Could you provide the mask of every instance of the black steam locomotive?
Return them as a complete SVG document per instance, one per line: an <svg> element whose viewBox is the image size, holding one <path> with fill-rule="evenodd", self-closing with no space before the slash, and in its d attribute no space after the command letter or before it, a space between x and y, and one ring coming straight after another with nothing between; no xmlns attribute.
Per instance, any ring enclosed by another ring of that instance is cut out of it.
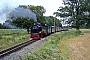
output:
<svg viewBox="0 0 90 60"><path fill-rule="evenodd" d="M45 24L35 23L33 24L35 25L31 26L31 30L30 33L31 31L30 35L31 34L30 38L33 40L38 40L49 35L50 34L54 33L54 26L48 26ZM56 32L59 31L61 31L61 27L56 27Z"/></svg>

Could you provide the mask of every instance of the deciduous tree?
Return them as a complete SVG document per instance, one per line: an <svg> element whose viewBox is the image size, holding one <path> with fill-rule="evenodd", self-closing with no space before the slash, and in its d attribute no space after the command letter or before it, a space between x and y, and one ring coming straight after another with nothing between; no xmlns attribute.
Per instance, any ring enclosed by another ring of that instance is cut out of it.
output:
<svg viewBox="0 0 90 60"><path fill-rule="evenodd" d="M36 14L37 20L39 23L43 23L45 21L45 17L43 15L46 11L44 7L43 6L39 6L29 5L20 5L20 7L26 8L31 10L32 11Z"/></svg>
<svg viewBox="0 0 90 60"><path fill-rule="evenodd" d="M29 32L29 30L30 26L34 24L34 20L33 19L21 18L17 18L17 19L12 21L13 25L14 25L18 27L27 29L28 34Z"/></svg>
<svg viewBox="0 0 90 60"><path fill-rule="evenodd" d="M88 27L90 24L87 23L90 21L90 16L89 18L90 14L90 1L88 0L63 0L64 7L58 7L60 8L56 11L58 12L54 12L55 15L63 18L68 17L70 17L68 21L70 23L76 24L74 25L76 29L79 29L82 24L84 25L86 24ZM84 23L82 23L82 22L83 22Z"/></svg>

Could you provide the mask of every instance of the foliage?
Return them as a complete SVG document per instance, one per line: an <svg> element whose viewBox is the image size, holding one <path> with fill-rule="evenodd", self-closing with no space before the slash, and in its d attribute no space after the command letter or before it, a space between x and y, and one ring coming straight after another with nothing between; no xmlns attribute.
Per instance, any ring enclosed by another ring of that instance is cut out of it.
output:
<svg viewBox="0 0 90 60"><path fill-rule="evenodd" d="M17 19L12 21L13 24L18 27L25 28L26 28L26 29L30 27L34 22L32 19L22 18L17 18Z"/></svg>
<svg viewBox="0 0 90 60"><path fill-rule="evenodd" d="M49 16L45 17L45 22L43 22L49 26L54 26L54 18L56 22L56 26L62 26L60 20L52 16Z"/></svg>
<svg viewBox="0 0 90 60"><path fill-rule="evenodd" d="M0 23L0 29L7 29L9 28L5 26Z"/></svg>
<svg viewBox="0 0 90 60"><path fill-rule="evenodd" d="M24 60L64 60L64 58L62 58L60 54L61 54L60 50L57 49L57 47L59 43L62 39L67 37L68 38L71 36L77 36L81 34L81 31L77 30L74 31L62 32L61 32L54 35L46 41L43 45L44 46L41 46L38 50L33 53L30 54L30 56L26 56L28 57Z"/></svg>
<svg viewBox="0 0 90 60"><path fill-rule="evenodd" d="M17 18L17 19L12 21L13 25L17 26L18 27L27 29L28 34L29 32L29 30L30 26L34 24L34 20L25 18Z"/></svg>
<svg viewBox="0 0 90 60"><path fill-rule="evenodd" d="M65 18L66 17L70 17L69 21L68 19L69 24L72 23L73 23L72 26L74 23L75 28L78 29L81 27L79 26L84 26L84 25L89 27L90 26L89 22L90 20L89 15L90 17L90 1L86 0L63 0L63 4L66 6L62 7L58 7L60 8L57 10L58 11L53 13L57 16L59 16Z"/></svg>
<svg viewBox="0 0 90 60"><path fill-rule="evenodd" d="M26 41L29 40L30 35L26 33L26 30L18 29L0 29L0 50L2 50L13 46Z"/></svg>
<svg viewBox="0 0 90 60"><path fill-rule="evenodd" d="M27 8L34 12L36 14L37 20L38 22L43 23L45 19L43 15L46 11L44 7L43 6L39 6L29 5L19 5L20 7Z"/></svg>

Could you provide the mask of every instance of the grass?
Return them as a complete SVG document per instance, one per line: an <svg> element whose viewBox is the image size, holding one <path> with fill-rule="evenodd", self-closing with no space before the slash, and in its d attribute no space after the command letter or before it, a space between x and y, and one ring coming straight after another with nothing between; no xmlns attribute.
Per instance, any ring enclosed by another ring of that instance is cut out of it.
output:
<svg viewBox="0 0 90 60"><path fill-rule="evenodd" d="M69 37L62 39L62 41L58 44L57 48L60 52L60 55L63 59L68 60L69 57L67 56L71 53L70 52L68 49L68 43L69 45L70 41L73 41L69 39L71 38L75 38L77 36L70 36L72 37L67 38Z"/></svg>
<svg viewBox="0 0 90 60"><path fill-rule="evenodd" d="M29 40L29 36L31 35L27 34L26 30L20 29L0 29L0 50L2 50L10 47L16 45L25 41Z"/></svg>
<svg viewBox="0 0 90 60"><path fill-rule="evenodd" d="M31 55L26 57L25 59L20 59L23 60L63 60L65 59L61 56L61 52L64 56L65 53L67 56L68 52L65 47L68 43L68 41L64 41L66 45L65 44L64 49L62 46L63 51L62 52L59 48L59 43L64 39L70 38L70 37L74 36L78 36L82 33L80 32L82 31L77 30L73 31L61 32L54 35L46 41L43 45L44 46L42 46L37 50L33 53L31 53Z"/></svg>
<svg viewBox="0 0 90 60"><path fill-rule="evenodd" d="M63 58L63 59L68 60L69 60L70 49L69 51L68 48L68 44L73 40L70 38L75 38L76 40L77 36L82 35L85 33L90 33L90 30L88 29L80 29L80 31L76 31L68 33L69 34L71 34L72 36L69 35L69 37L63 38L61 42L59 44L57 48L58 49L59 49L61 53L60 52L60 56L64 57Z"/></svg>
<svg viewBox="0 0 90 60"><path fill-rule="evenodd" d="M90 29L80 29L80 31L82 31L84 33L90 33Z"/></svg>

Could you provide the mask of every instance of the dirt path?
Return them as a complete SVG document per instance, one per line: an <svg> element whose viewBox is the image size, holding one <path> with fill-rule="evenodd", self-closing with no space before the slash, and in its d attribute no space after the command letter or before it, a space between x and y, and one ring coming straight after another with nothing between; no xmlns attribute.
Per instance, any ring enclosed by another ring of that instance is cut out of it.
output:
<svg viewBox="0 0 90 60"><path fill-rule="evenodd" d="M72 40L69 44L68 47L71 53L69 58L71 59L69 60L90 60L90 33L85 33L85 34L75 38L72 38Z"/></svg>

